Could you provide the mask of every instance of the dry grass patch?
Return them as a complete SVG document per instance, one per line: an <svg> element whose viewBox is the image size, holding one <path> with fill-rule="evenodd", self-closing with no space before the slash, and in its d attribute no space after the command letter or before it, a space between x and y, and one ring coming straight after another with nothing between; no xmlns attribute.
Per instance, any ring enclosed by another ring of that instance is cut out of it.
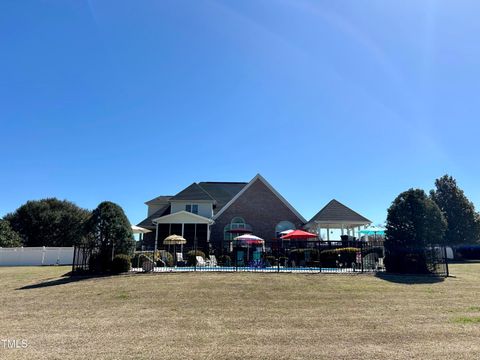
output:
<svg viewBox="0 0 480 360"><path fill-rule="evenodd" d="M417 277L377 277L369 275L318 275L296 274L203 273L138 275L75 279L61 278L69 269L60 267L16 268L0 268L1 305L0 319L1 339L26 339L29 344L27 349L8 350L0 349L0 358L39 359L169 359L213 358L238 359L254 358L267 359L312 359L351 358L355 359L390 358L475 358L480 351L480 311L478 295L480 291L480 264L451 266L457 277L439 281Z"/></svg>

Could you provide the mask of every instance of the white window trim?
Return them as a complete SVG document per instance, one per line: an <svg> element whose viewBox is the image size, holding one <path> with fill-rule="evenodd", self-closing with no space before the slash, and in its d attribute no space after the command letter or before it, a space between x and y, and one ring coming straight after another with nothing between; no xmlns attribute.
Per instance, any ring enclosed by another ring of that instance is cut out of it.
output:
<svg viewBox="0 0 480 360"><path fill-rule="evenodd" d="M185 211L198 215L199 208L199 204L197 203L188 203L186 204L185 205ZM196 206L197 208L197 212L193 212L193 206ZM187 211L187 206L190 206L190 211L188 209Z"/></svg>

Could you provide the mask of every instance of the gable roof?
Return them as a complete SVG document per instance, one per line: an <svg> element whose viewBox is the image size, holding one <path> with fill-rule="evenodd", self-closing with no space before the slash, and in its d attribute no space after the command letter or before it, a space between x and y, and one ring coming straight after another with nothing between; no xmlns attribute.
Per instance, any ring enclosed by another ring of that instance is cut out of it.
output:
<svg viewBox="0 0 480 360"><path fill-rule="evenodd" d="M279 200L290 210L304 223L306 223L306 219L276 190L259 174L258 174L245 186L224 206L214 215L213 219L217 218L227 209L244 193L258 180L262 182L274 195L276 195Z"/></svg>
<svg viewBox="0 0 480 360"><path fill-rule="evenodd" d="M181 200L179 201L186 200L207 200L214 201L214 199L204 190L196 183L192 183L192 184L171 198L170 201Z"/></svg>
<svg viewBox="0 0 480 360"><path fill-rule="evenodd" d="M151 215L149 216L138 224L137 225L137 226L147 228L152 228L154 227L153 223L153 219L155 219L170 213L170 205L168 204L164 206L163 206Z"/></svg>
<svg viewBox="0 0 480 360"><path fill-rule="evenodd" d="M216 205L213 210L215 214L221 210L225 205L247 185L247 182L200 182L198 185L203 189L216 201Z"/></svg>
<svg viewBox="0 0 480 360"><path fill-rule="evenodd" d="M371 223L371 221L358 213L354 211L338 201L333 199L312 218L309 222L334 223L338 224L341 223L356 223L367 224Z"/></svg>
<svg viewBox="0 0 480 360"><path fill-rule="evenodd" d="M174 196L172 195L160 195L162 196L155 197L155 198L150 200L144 203L146 204L146 205L158 203L166 203Z"/></svg>
<svg viewBox="0 0 480 360"><path fill-rule="evenodd" d="M193 223L200 223L213 224L214 222L212 219L196 214L182 210L183 211L176 212L172 214L169 214L153 219L154 223L170 223L168 222L177 223L177 222L186 224Z"/></svg>

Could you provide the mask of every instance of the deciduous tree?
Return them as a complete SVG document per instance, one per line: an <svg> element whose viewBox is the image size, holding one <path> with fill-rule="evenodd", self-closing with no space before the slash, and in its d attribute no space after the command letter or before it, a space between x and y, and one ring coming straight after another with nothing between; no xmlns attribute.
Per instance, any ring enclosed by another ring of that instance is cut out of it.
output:
<svg viewBox="0 0 480 360"><path fill-rule="evenodd" d="M24 246L71 246L82 241L84 225L90 214L87 210L81 208L69 201L51 198L35 201L29 201L25 204L19 207L15 212L8 214L5 218L10 224L13 230L19 234L23 242Z"/></svg>
<svg viewBox="0 0 480 360"><path fill-rule="evenodd" d="M480 241L480 225L479 216L475 209L473 204L465 195L463 190L459 188L454 178L448 175L445 175L435 181L435 189L430 192L432 198L438 206L444 215L447 221L447 228L445 236L446 245L454 245L469 244Z"/></svg>
<svg viewBox="0 0 480 360"><path fill-rule="evenodd" d="M0 247L14 247L21 246L21 241L20 237L10 226L9 222L5 220L0 220Z"/></svg>

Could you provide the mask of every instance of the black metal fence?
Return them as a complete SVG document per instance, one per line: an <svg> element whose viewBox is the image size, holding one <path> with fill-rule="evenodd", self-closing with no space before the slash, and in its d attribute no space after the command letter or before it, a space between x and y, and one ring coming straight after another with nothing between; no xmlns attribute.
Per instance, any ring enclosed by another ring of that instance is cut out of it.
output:
<svg viewBox="0 0 480 360"><path fill-rule="evenodd" d="M90 269L89 264L89 260L94 250L90 247L84 246L75 246L74 249L74 253L72 267L72 272L75 273L88 272Z"/></svg>
<svg viewBox="0 0 480 360"><path fill-rule="evenodd" d="M86 245L74 246L74 253L72 267L72 272L75 273L102 272L108 271L111 264L113 251L112 247L101 248L99 247Z"/></svg>
<svg viewBox="0 0 480 360"><path fill-rule="evenodd" d="M289 248L271 248L264 252L262 247L254 247L240 246L236 247L230 252L213 252L209 254L200 253L199 257L192 255L192 249L185 247L182 252L170 252L166 250L136 252L132 260L133 271L144 271L144 262L148 271L161 272L217 271L228 272L268 272L351 273L385 271L383 240L367 242L356 241L342 242L329 242L317 243L313 246L305 247L298 247L293 244L289 244Z"/></svg>
<svg viewBox="0 0 480 360"><path fill-rule="evenodd" d="M410 274L416 274L442 276L446 277L449 275L448 262L445 246L432 244L421 247L409 247L391 246L387 243L385 247L385 263L388 271L393 273Z"/></svg>
<svg viewBox="0 0 480 360"><path fill-rule="evenodd" d="M139 272L180 272L203 271L234 272L275 272L326 273L353 273L380 272L387 271L396 273L419 274L427 274L439 276L448 276L448 267L445 247L432 245L424 248L393 248L384 246L384 241L380 239L374 241L324 242L308 247L295 247L290 244L290 248L271 248L264 252L262 247L236 247L230 252L214 252L208 253L191 248L164 249L153 251L137 251L132 258L132 271ZM105 265L111 257L111 251L83 246L76 246L74 252L74 259L72 269L73 273L89 272L101 269L105 270Z"/></svg>

